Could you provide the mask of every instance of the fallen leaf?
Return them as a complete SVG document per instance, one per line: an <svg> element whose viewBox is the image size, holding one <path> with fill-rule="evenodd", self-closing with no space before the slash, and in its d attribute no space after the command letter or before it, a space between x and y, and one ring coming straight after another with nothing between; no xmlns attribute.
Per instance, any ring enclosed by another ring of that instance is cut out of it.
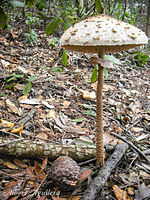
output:
<svg viewBox="0 0 150 200"><path fill-rule="evenodd" d="M116 139L112 134L111 136L109 132L105 132L107 133L104 133L103 138L104 145L110 145L115 146L117 144L118 140L119 139Z"/></svg>
<svg viewBox="0 0 150 200"><path fill-rule="evenodd" d="M46 168L48 160L47 156L42 162L41 169L42 171Z"/></svg>
<svg viewBox="0 0 150 200"><path fill-rule="evenodd" d="M10 62L3 60L1 60L2 65L7 68L10 64Z"/></svg>
<svg viewBox="0 0 150 200"><path fill-rule="evenodd" d="M18 101L23 104L36 105L40 105L41 104L41 100L39 99L28 99L24 98L26 99L22 99Z"/></svg>
<svg viewBox="0 0 150 200"><path fill-rule="evenodd" d="M56 115L56 114L55 110L51 110L47 113L46 117L49 118L55 119Z"/></svg>
<svg viewBox="0 0 150 200"><path fill-rule="evenodd" d="M89 99L94 100L96 97L96 93L94 91L90 92L80 89L77 89L82 95L84 99Z"/></svg>
<svg viewBox="0 0 150 200"><path fill-rule="evenodd" d="M143 131L143 128L135 127L133 127L129 130L135 132L137 132L135 133Z"/></svg>
<svg viewBox="0 0 150 200"><path fill-rule="evenodd" d="M111 132L114 132L112 131L116 132L116 125L113 123L112 123L108 130L108 131L103 134L104 145L110 145L115 146L117 144L118 140L119 139L115 139L117 138L112 135L111 136Z"/></svg>
<svg viewBox="0 0 150 200"><path fill-rule="evenodd" d="M41 132L37 135L36 136L36 137L43 138L43 139L47 139L48 137L48 135L46 133L42 132Z"/></svg>
<svg viewBox="0 0 150 200"><path fill-rule="evenodd" d="M14 163L18 166L22 168L25 168L29 166L22 161L16 158L14 159Z"/></svg>
<svg viewBox="0 0 150 200"><path fill-rule="evenodd" d="M26 86L22 84L18 84L14 86L14 89L21 90L21 92L24 88Z"/></svg>
<svg viewBox="0 0 150 200"><path fill-rule="evenodd" d="M122 190L116 185L113 186L114 193L117 199L118 200L130 200L130 198L127 193L126 191Z"/></svg>
<svg viewBox="0 0 150 200"><path fill-rule="evenodd" d="M14 125L14 123L9 122L5 120L2 120L1 118L2 125L1 123L2 127L6 127L4 128L8 127L6 128L12 128Z"/></svg>
<svg viewBox="0 0 150 200"><path fill-rule="evenodd" d="M20 97L19 96L18 101L22 101L26 99L27 99L27 95L24 95Z"/></svg>
<svg viewBox="0 0 150 200"><path fill-rule="evenodd" d="M63 105L65 108L70 107L68 106L72 103L70 102L65 100L63 103Z"/></svg>
<svg viewBox="0 0 150 200"><path fill-rule="evenodd" d="M6 101L7 108L8 106L8 111L11 111L15 113L16 114L18 114L19 110L18 109L15 105L16 104L12 103L8 98Z"/></svg>
<svg viewBox="0 0 150 200"><path fill-rule="evenodd" d="M35 179L36 177L33 171L33 168L30 166L29 165L26 169L26 178L29 179Z"/></svg>
<svg viewBox="0 0 150 200"><path fill-rule="evenodd" d="M12 59L13 61L18 63L17 57L16 59L15 57Z"/></svg>
<svg viewBox="0 0 150 200"><path fill-rule="evenodd" d="M18 196L14 196L10 198L8 199L10 200L16 200L20 197Z"/></svg>
<svg viewBox="0 0 150 200"><path fill-rule="evenodd" d="M51 109L55 108L54 107L54 106L49 104L49 103L43 100L42 99L41 104L42 104L48 108Z"/></svg>
<svg viewBox="0 0 150 200"><path fill-rule="evenodd" d="M128 186L127 191L129 195L134 195L135 193L134 192L134 188L133 187L129 187Z"/></svg>
<svg viewBox="0 0 150 200"><path fill-rule="evenodd" d="M84 180L89 176L90 176L90 175L92 171L91 169L88 169L86 170L82 173L81 173L79 181L80 182Z"/></svg>
<svg viewBox="0 0 150 200"><path fill-rule="evenodd" d="M4 165L11 169L19 169L16 165L8 161L6 162L4 162L3 165Z"/></svg>
<svg viewBox="0 0 150 200"><path fill-rule="evenodd" d="M10 189L12 187L19 184L18 183L17 181L10 181L4 184L5 186L6 187Z"/></svg>

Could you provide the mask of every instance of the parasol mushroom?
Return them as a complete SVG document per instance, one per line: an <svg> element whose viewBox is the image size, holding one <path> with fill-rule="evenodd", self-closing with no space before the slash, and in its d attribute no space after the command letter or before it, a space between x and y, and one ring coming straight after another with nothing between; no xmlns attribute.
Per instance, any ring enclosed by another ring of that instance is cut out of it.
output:
<svg viewBox="0 0 150 200"><path fill-rule="evenodd" d="M60 40L60 43L62 47L68 50L86 53L97 53L99 58L95 59L94 58L94 62L98 63L98 74L97 93L97 97L96 120L96 146L97 150L96 151L97 165L101 167L104 163L104 158L103 135L103 125L102 113L103 109L102 102L103 75L103 70L105 66L106 61L104 59L104 53L110 53L124 51L135 47L141 45L148 43L148 39L144 32L137 28L129 24L111 17L104 14L100 15L91 17L73 25L63 34Z"/></svg>

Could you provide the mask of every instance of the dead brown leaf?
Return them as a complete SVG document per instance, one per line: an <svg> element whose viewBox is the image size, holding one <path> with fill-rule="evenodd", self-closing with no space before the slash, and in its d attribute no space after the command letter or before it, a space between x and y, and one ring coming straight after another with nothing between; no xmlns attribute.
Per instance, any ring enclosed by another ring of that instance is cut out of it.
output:
<svg viewBox="0 0 150 200"><path fill-rule="evenodd" d="M116 185L113 186L114 193L117 199L118 200L130 200L130 198L127 193L126 191L122 190Z"/></svg>
<svg viewBox="0 0 150 200"><path fill-rule="evenodd" d="M24 162L19 159L15 158L14 161L14 163L18 166L22 168L24 168L28 167L28 165L24 163Z"/></svg>
<svg viewBox="0 0 150 200"><path fill-rule="evenodd" d="M16 114L20 113L19 112L18 107L17 109L17 105L16 107L14 103L13 103L8 99L7 98L6 103L8 111L10 111Z"/></svg>
<svg viewBox="0 0 150 200"><path fill-rule="evenodd" d="M4 165L11 169L19 169L16 165L8 161L4 162L3 165Z"/></svg>

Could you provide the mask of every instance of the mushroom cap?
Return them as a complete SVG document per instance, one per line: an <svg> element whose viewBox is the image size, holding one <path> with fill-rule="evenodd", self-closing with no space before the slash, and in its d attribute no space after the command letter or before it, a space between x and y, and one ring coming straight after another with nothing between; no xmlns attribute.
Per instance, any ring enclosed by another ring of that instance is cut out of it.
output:
<svg viewBox="0 0 150 200"><path fill-rule="evenodd" d="M105 14L101 14L101 15L94 16L75 24L68 29L62 36L60 40L60 43L62 47L72 51L75 51L87 53L97 53L102 49L106 52L117 52L127 50L131 48L148 43L148 39L144 32L134 26L106 15Z"/></svg>

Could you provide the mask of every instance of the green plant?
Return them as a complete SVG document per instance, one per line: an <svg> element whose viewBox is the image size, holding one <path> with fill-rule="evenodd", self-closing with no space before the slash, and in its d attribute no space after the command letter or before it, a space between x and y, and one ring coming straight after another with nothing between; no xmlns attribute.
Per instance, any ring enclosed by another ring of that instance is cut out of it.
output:
<svg viewBox="0 0 150 200"><path fill-rule="evenodd" d="M55 48L56 43L59 43L59 40L57 38L53 37L49 43L49 44L53 50L54 46Z"/></svg>
<svg viewBox="0 0 150 200"><path fill-rule="evenodd" d="M36 0L36 5L37 9L41 11L42 10L45 8L46 10L47 6L47 1L45 0Z"/></svg>
<svg viewBox="0 0 150 200"><path fill-rule="evenodd" d="M16 82L5 86L4 89L11 89L12 88L20 82L17 80L24 77L24 75L14 74L10 74L9 77L5 82L5 84L9 83L13 81L14 81Z"/></svg>
<svg viewBox="0 0 150 200"><path fill-rule="evenodd" d="M62 5L62 2L58 2L60 3L56 5L55 8L58 11L57 14L52 21L50 21L48 25L46 27L46 34L47 36L53 34L57 27L63 27L64 30L67 30L71 25L79 20L79 17L77 15L77 8L71 3L73 2L65 1Z"/></svg>
<svg viewBox="0 0 150 200"><path fill-rule="evenodd" d="M39 19L38 18L33 16L31 12L27 12L26 17L26 21L25 22L28 26L29 24L30 29L34 23L39 23Z"/></svg>
<svg viewBox="0 0 150 200"><path fill-rule="evenodd" d="M143 67L147 62L149 58L149 56L148 55L143 53L144 52L137 52L133 53L135 54L134 58L135 58L139 66Z"/></svg>
<svg viewBox="0 0 150 200"><path fill-rule="evenodd" d="M65 66L66 68L67 64L67 55L65 50L63 50L63 54L62 61L63 66Z"/></svg>
<svg viewBox="0 0 150 200"><path fill-rule="evenodd" d="M117 65L121 65L121 64L120 60L116 58L112 55L105 55L104 58L109 61ZM92 84L93 83L97 80L98 66L99 65L96 65L92 73L91 80ZM107 68L104 67L104 76L107 80L108 76L108 72Z"/></svg>
<svg viewBox="0 0 150 200"><path fill-rule="evenodd" d="M29 43L33 46L35 44L36 44L38 38L36 37L38 36L34 30L32 29L30 29L30 33L25 33L25 38L26 36L25 42Z"/></svg>
<svg viewBox="0 0 150 200"><path fill-rule="evenodd" d="M32 75L28 80L28 82L26 86L24 87L23 92L24 95L28 95L32 88L32 81L35 80L36 76L37 75Z"/></svg>
<svg viewBox="0 0 150 200"><path fill-rule="evenodd" d="M131 12L131 8L127 7L129 6L125 4L127 3L118 2L118 4L117 2L114 9L113 5L110 9L112 14L113 11L113 16L118 19L121 20L122 20L133 25L135 21L135 18L137 13L135 12Z"/></svg>
<svg viewBox="0 0 150 200"><path fill-rule="evenodd" d="M64 70L64 68L62 67L55 66L51 68L51 71L54 72L63 72Z"/></svg>

